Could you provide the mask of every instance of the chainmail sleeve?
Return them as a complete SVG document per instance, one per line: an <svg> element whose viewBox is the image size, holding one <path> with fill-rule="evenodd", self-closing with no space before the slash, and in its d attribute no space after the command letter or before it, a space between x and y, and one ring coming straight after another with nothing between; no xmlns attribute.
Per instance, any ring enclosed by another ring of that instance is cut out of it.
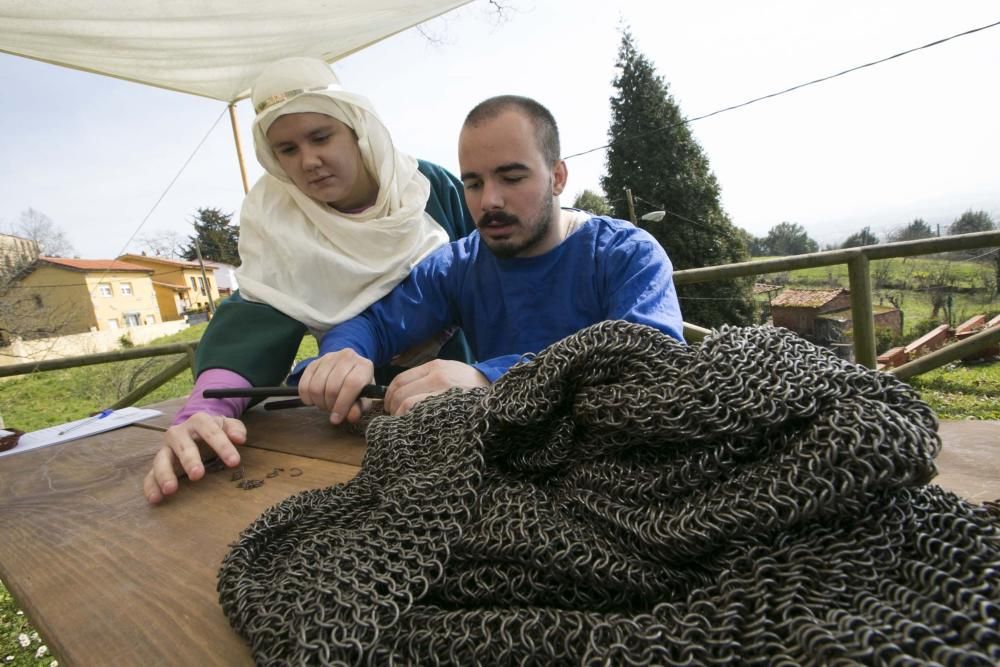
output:
<svg viewBox="0 0 1000 667"><path fill-rule="evenodd" d="M259 664L655 665L674 664L918 664L993 665L1000 662L1000 534L994 514L929 484L940 445L935 416L910 387L893 377L850 364L780 328L722 328L698 346L687 347L653 329L623 322L602 322L554 344L488 388L446 393L423 402L406 416L376 418L369 427L367 456L357 477L347 484L298 494L269 509L243 533L222 564L218 586L222 606L233 627L248 640Z"/></svg>

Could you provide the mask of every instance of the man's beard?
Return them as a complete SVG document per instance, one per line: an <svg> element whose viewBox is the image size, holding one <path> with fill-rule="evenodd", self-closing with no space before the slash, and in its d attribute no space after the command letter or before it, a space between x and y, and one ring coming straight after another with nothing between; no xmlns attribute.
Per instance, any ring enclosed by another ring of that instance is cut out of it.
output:
<svg viewBox="0 0 1000 667"><path fill-rule="evenodd" d="M549 194L540 209L535 224L528 229L517 216L501 211L486 212L477 223L477 227L481 229L492 222L499 222L503 224L511 224L529 231L529 236L521 242L516 242L508 240L493 240L481 235L481 239L496 257L503 259L512 259L524 253L537 245L545 238L548 233L553 221L552 205L552 195Z"/></svg>

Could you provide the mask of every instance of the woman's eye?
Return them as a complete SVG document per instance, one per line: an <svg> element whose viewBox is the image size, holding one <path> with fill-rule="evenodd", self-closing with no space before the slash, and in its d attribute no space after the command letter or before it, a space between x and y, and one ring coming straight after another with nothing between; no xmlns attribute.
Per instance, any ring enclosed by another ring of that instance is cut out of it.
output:
<svg viewBox="0 0 1000 667"><path fill-rule="evenodd" d="M277 152L282 155L288 156L294 154L295 150L296 150L294 146L284 146L279 148Z"/></svg>

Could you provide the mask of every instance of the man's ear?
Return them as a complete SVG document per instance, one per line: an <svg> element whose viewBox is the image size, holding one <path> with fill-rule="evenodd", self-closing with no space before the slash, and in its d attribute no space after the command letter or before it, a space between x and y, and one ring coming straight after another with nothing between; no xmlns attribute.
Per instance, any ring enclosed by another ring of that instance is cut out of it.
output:
<svg viewBox="0 0 1000 667"><path fill-rule="evenodd" d="M568 171L567 166L564 160L557 160L553 169L553 196L559 196L565 188L568 176Z"/></svg>

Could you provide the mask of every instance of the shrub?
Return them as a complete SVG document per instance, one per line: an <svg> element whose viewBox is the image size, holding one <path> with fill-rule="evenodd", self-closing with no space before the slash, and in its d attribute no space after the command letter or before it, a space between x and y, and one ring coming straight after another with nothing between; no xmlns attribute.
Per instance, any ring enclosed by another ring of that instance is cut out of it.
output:
<svg viewBox="0 0 1000 667"><path fill-rule="evenodd" d="M876 349L877 354L881 354L894 347L900 343L900 337L895 334L890 328L884 327L878 327L875 329Z"/></svg>
<svg viewBox="0 0 1000 667"><path fill-rule="evenodd" d="M911 327L910 334L914 340L945 323L936 318L930 317L915 322Z"/></svg>

